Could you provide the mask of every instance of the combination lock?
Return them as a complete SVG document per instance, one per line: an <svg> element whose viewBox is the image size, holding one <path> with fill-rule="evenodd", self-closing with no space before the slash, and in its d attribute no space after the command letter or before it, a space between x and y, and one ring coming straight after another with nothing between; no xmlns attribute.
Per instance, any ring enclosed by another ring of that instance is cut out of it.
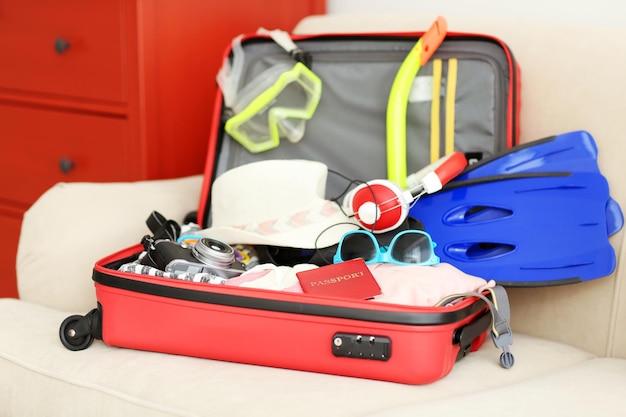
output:
<svg viewBox="0 0 626 417"><path fill-rule="evenodd" d="M382 336L341 333L336 333L332 339L332 351L335 356L342 357L347 357L363 359L370 359L386 361L390 358L391 352L391 341L388 337Z"/></svg>

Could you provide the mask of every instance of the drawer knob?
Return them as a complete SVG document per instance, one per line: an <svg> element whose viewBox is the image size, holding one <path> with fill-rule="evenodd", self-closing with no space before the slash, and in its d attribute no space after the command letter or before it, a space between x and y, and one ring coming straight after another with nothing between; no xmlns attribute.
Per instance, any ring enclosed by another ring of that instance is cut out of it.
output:
<svg viewBox="0 0 626 417"><path fill-rule="evenodd" d="M62 54L70 47L70 43L62 38L58 37L55 41L54 45L55 49L58 54Z"/></svg>
<svg viewBox="0 0 626 417"><path fill-rule="evenodd" d="M62 173L65 174L69 173L75 167L75 163L70 159L65 157L62 157L59 161L59 167Z"/></svg>

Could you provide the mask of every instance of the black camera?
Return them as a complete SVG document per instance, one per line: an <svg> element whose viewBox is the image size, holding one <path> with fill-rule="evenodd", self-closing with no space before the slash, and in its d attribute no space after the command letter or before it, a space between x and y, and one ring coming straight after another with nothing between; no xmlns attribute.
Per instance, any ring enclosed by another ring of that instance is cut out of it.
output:
<svg viewBox="0 0 626 417"><path fill-rule="evenodd" d="M166 272L178 273L208 273L227 279L240 275L246 270L245 265L237 260L234 249L227 244L210 238L203 238L199 240L191 247L184 246L169 240L154 240L145 236L144 243L146 254L141 261L141 264L151 266Z"/></svg>

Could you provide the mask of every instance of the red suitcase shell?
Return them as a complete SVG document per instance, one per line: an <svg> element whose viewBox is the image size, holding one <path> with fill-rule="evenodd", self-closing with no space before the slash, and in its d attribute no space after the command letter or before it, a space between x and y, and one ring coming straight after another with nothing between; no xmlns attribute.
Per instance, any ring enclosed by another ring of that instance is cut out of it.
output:
<svg viewBox="0 0 626 417"><path fill-rule="evenodd" d="M492 319L487 303L479 298L469 297L445 307L416 307L230 286L190 282L117 271L117 267L135 258L144 249L140 244L105 257L95 264L93 276L99 306L84 316L70 316L61 324L60 339L71 350L85 349L96 339L102 339L107 345L220 360L411 384L431 383L449 374L456 361L483 344ZM488 36L448 33L451 40L493 44L502 49L508 70L507 81L503 86L504 132L498 139L500 148L516 145L519 135L518 123L520 79L519 68L507 46L501 41ZM343 54L335 45L354 44L359 50L364 42L391 44L391 49L384 49L401 60L405 53L397 50L399 42L410 48L422 33L406 34L338 34L298 36L293 39L310 46L316 44L322 54L326 50L350 68L361 62L358 53L356 62L350 61L351 53ZM197 219L201 226L208 227L211 187L214 177L221 172L219 166L224 122L222 94L218 91L208 149L204 183ZM248 44L263 57L263 45L272 42L262 36L248 35ZM359 138L367 134L382 147L384 135L364 129L353 134ZM251 161L237 159L230 155L228 169ZM364 112L363 120L350 121L351 128L360 126L371 114ZM381 97L379 119L384 120L386 97ZM304 156L297 154L273 155L274 158L292 159ZM358 164L359 175L351 175L362 180L363 164ZM334 140L337 134L319 136ZM352 160L354 152L344 152ZM306 130L314 127L311 120ZM370 152L372 143L364 147ZM227 47L225 57L231 52Z"/></svg>
<svg viewBox="0 0 626 417"><path fill-rule="evenodd" d="M448 307L417 307L230 286L191 282L116 271L117 266L128 261L143 249L140 244L108 256L96 263L93 275L99 307L86 316L71 316L61 325L60 334L64 345L73 350L86 349L95 337L112 346L292 369L412 384L430 383L448 375L456 361L482 345L491 322L491 316L484 301L477 298L467 298ZM70 337L81 326L86 327L85 336Z"/></svg>

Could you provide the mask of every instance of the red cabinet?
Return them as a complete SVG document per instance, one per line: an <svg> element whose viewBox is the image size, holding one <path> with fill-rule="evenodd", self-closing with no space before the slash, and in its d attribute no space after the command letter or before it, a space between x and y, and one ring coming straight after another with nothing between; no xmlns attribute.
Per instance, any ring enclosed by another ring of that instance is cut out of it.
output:
<svg viewBox="0 0 626 417"><path fill-rule="evenodd" d="M7 1L0 3L0 63L0 87L39 94L50 94L85 99L107 100L119 103L125 101L128 87L124 82L126 72L124 55L127 36L124 30L125 18L124 1L95 1L65 0L59 1L39 0Z"/></svg>
<svg viewBox="0 0 626 417"><path fill-rule="evenodd" d="M236 34L255 31L258 27L290 29L305 15L325 13L325 0L296 1L284 0L217 2L202 0L121 0L113 1L83 0L8 0L0 2L0 163L0 228L5 232L0 244L0 265L4 266L0 281L0 296L17 296L14 266L21 219L24 212L45 190L60 181L128 181L184 176L202 173L216 87L215 76L221 63L224 49Z"/></svg>

